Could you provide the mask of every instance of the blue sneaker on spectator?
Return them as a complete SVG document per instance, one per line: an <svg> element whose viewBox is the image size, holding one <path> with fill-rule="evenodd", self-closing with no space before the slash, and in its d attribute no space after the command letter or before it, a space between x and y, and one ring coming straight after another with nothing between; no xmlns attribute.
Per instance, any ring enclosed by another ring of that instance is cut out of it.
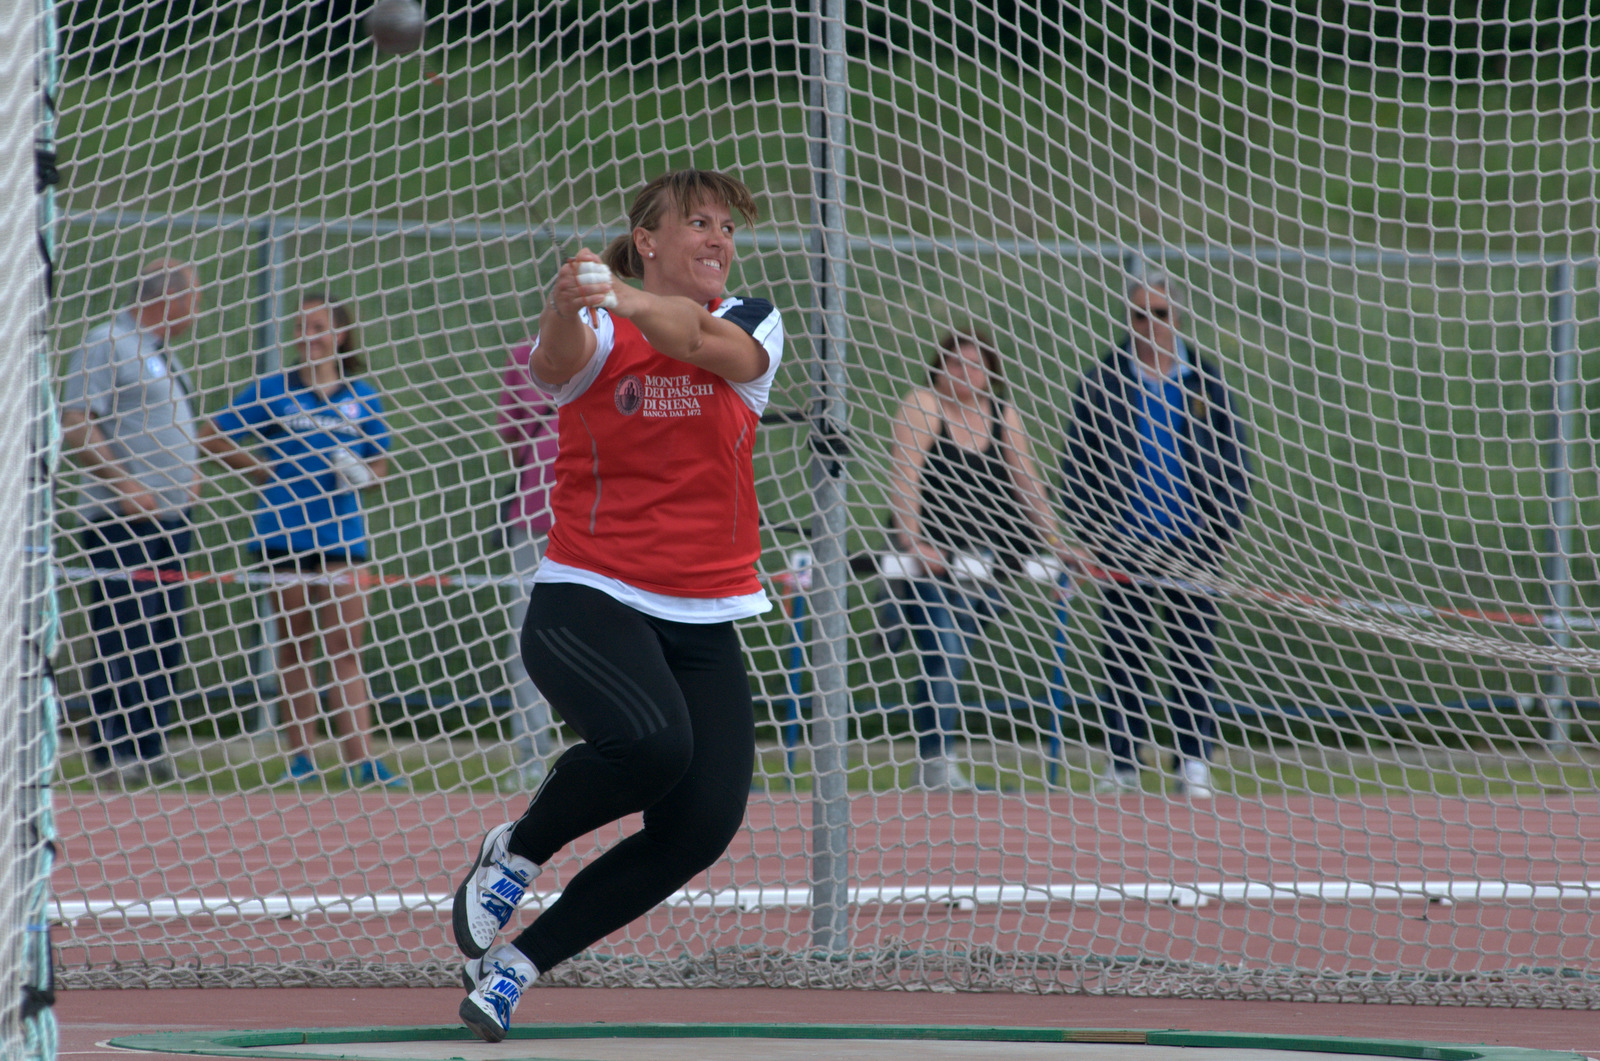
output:
<svg viewBox="0 0 1600 1061"><path fill-rule="evenodd" d="M317 769L313 760L306 753L298 753L290 758L286 771L279 779L277 783L291 782L297 784L306 784L315 781L317 777Z"/></svg>
<svg viewBox="0 0 1600 1061"><path fill-rule="evenodd" d="M376 784L391 788L405 787L406 783L404 777L394 774L380 760L369 760L349 769L351 787L359 787Z"/></svg>

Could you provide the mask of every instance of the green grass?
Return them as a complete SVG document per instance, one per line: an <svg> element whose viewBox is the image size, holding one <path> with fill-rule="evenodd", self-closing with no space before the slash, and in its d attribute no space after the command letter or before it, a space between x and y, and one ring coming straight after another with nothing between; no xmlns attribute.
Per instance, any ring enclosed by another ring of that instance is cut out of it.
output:
<svg viewBox="0 0 1600 1061"><path fill-rule="evenodd" d="M1460 88L1400 79L1339 84L1203 70L1200 82L1116 91L1068 69L995 73L958 61L943 71L894 57L851 65L849 229L876 242L849 261L852 551L879 545L889 424L944 323L977 317L1001 334L1013 395L1049 473L1071 385L1116 332L1121 257L891 247L908 236L1136 244L1378 245L1417 251L1594 253L1591 109L1569 109L1554 86ZM68 64L59 131L67 176L60 211L101 219L63 228L55 340L63 351L112 310L142 258L170 252L200 263L211 307L180 355L194 363L204 409L214 411L255 372L262 246L258 229L194 230L158 220L168 213L574 225L591 247L618 228L626 191L668 165L731 167L762 191L770 209L741 258L736 286L768 292L785 310L791 341L773 405L799 409L809 400L809 261L777 243L806 231L810 180L799 82L780 77L683 83L612 72L582 61L543 66L482 45L430 53L431 82L414 59L324 74L239 39L163 62L93 75ZM1552 401L1544 267L1443 263L1371 267L1173 262L1193 288L1194 338L1242 395L1259 464L1252 520L1233 564L1240 576L1322 594L1445 605L1487 600L1518 610L1541 607L1547 506L1540 450ZM280 236L283 290L329 287L358 304L373 374L396 432L395 474L370 509L376 554L387 572L506 572L506 557L485 546L508 465L492 424L502 350L523 337L557 258L574 244L531 239L364 236L310 229ZM1537 694L1546 675L1519 653L1539 638L1494 627L1505 653L1468 653L1239 605L1225 614L1222 696L1257 704L1353 706ZM367 658L376 696L475 704L502 692L506 600L493 591L374 591ZM967 694L1047 701L1055 678L1050 605L1028 589L978 651ZM1531 749L1537 723L1488 711L1439 727L1350 720L1315 728L1248 720L1230 734L1242 743L1346 742L1397 731L1396 740ZM194 690L217 692L246 678L252 603L240 590L198 585L188 644ZM810 520L804 430L767 428L756 461L764 513L773 526ZM1570 458L1579 503L1572 575L1584 611L1600 607L1600 489L1585 400ZM253 495L226 475L204 497L197 566L238 568ZM494 733L500 722L486 708L386 709L396 733ZM1067 629L1065 685L1084 697L1098 684L1093 600L1079 598ZM1593 266L1576 269L1578 381L1600 380L1600 298ZM916 661L868 655L855 643L848 682L861 695L903 702ZM785 696L787 627L771 618L744 628L764 698ZM186 714L202 734L236 732L244 702L191 699ZM903 713L867 710L857 721L862 739L903 729ZM68 601L68 631L78 662L88 658L81 607ZM859 640L873 620L861 587L851 589L851 625ZM797 539L769 536L764 568L776 572ZM1594 675L1573 673L1573 695L1595 696ZM109 222L116 210L154 214L150 224Z"/></svg>

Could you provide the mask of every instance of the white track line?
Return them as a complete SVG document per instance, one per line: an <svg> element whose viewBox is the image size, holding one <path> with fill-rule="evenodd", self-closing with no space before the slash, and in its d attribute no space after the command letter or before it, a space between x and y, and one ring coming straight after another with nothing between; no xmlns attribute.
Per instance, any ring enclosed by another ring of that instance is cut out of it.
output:
<svg viewBox="0 0 1600 1061"><path fill-rule="evenodd" d="M848 898L852 905L947 905L959 908L1055 903L1087 904L1158 903L1192 909L1218 902L1264 902L1310 900L1337 902L1420 900L1444 904L1464 901L1512 903L1551 900L1600 901L1600 881L1559 881L1539 884L1480 880L1421 880L1390 883L1314 880L1307 881L1194 883L1136 882L1117 884L962 886L934 884L850 888ZM60 924L86 919L119 920L168 920L195 917L300 919L308 916L343 917L448 910L453 893L397 892L360 895L308 893L255 896L202 896L52 902L52 918ZM672 908L762 910L811 907L811 891L804 887L736 887L675 893L662 904ZM556 900L560 892L535 892L524 898L523 906L541 909Z"/></svg>

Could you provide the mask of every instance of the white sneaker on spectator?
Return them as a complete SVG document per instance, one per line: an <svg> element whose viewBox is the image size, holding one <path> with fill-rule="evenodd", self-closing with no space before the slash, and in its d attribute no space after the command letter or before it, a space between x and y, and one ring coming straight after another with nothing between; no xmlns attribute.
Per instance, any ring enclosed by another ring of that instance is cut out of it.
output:
<svg viewBox="0 0 1600 1061"><path fill-rule="evenodd" d="M1178 792L1192 800L1206 800L1212 798L1211 776L1208 763L1198 759L1187 759L1182 762L1178 784Z"/></svg>
<svg viewBox="0 0 1600 1061"><path fill-rule="evenodd" d="M159 758L147 761L145 765L149 781L153 785L161 785L184 781L184 776L170 753Z"/></svg>
<svg viewBox="0 0 1600 1061"><path fill-rule="evenodd" d="M1116 795L1140 791L1139 777L1135 770L1121 770L1108 765L1101 777L1095 782L1094 789L1095 793L1105 795Z"/></svg>
<svg viewBox="0 0 1600 1061"><path fill-rule="evenodd" d="M918 786L931 791L969 792L978 790L978 786L968 777L959 761L948 755L918 761Z"/></svg>
<svg viewBox="0 0 1600 1061"><path fill-rule="evenodd" d="M129 790L149 785L152 779L148 764L143 759L117 759L109 769L101 775L101 787L111 790Z"/></svg>

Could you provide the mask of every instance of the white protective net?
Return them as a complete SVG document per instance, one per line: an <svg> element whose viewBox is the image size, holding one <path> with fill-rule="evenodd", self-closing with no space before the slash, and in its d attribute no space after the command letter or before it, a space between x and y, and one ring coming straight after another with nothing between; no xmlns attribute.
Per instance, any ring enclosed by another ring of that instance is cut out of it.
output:
<svg viewBox="0 0 1600 1061"><path fill-rule="evenodd" d="M0 1057L47 1061L55 1056L54 987L50 964L48 892L54 840L50 795L57 739L50 660L57 628L50 556L51 466L57 443L50 429L51 374L46 345L46 257L40 235L48 204L40 198L54 169L49 150L49 114L45 105L52 75L47 12L31 0L0 5L0 79L5 98L0 111L0 141L10 146L0 166L0 243L7 249L0 270L0 302L7 310L0 323L0 444L7 455L0 468L0 497L7 499L0 517L0 741L0 967Z"/></svg>
<svg viewBox="0 0 1600 1061"><path fill-rule="evenodd" d="M562 257L620 232L632 191L670 167L720 168L754 188L765 216L741 235L733 286L781 306L790 338L757 454L767 577L784 609L743 625L763 742L747 828L722 862L660 910L563 968L568 982L919 987L1600 1006L1595 600L1596 479L1587 401L1598 381L1591 21L1519 3L1414 16L1363 4L755 3L433 3L421 51L384 57L363 38L359 6L81 0L65 15L60 270L52 339L69 415L75 368L158 260L192 263L204 293L195 321L149 366L102 385L158 407L92 410L154 439L184 416L217 417L243 388L293 365L300 295L321 290L352 306L391 438L389 477L362 498L372 552L355 587L252 558L253 484L205 463L192 509L164 531L168 574L117 557L106 536L134 532L63 495L56 538L69 640L56 662L69 708L60 780L65 859L55 878L61 966L69 984L455 983L447 896L484 829L519 812L538 764L569 742L508 671L511 614L529 570L500 534L516 461L539 448L498 430L503 373ZM308 593L344 601L315 641L365 643L313 675L309 713L324 721L370 688L373 753L405 786L353 786L336 739L319 729L306 782L282 779L293 747L283 610ZM1007 392L956 387L954 362L933 391L927 367L952 326L990 333ZM980 514L946 577L911 576L904 550L949 538L966 510ZM1055 523L1094 554L1074 582L1049 562ZM547 894L626 823L564 853L538 883ZM1155 344L1109 362L1098 387L1081 383L1133 326ZM1119 744L1118 707L1149 738ZM888 534L895 496L917 535ZM185 446L161 442L152 461L183 464ZM979 484L957 512L962 466Z"/></svg>

